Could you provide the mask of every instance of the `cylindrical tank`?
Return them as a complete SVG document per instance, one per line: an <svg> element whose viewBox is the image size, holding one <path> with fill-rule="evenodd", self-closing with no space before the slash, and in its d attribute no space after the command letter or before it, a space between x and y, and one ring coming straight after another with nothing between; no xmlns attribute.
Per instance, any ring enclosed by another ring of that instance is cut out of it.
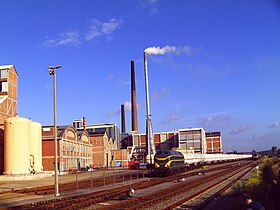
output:
<svg viewBox="0 0 280 210"><path fill-rule="evenodd" d="M31 170L33 170L36 172L41 172L42 170L42 129L41 129L42 127L40 123L32 121L30 121L30 156Z"/></svg>
<svg viewBox="0 0 280 210"><path fill-rule="evenodd" d="M4 121L4 174L24 174L29 173L30 164L29 159L30 161L29 154L29 149L30 127L30 120L18 116L9 118Z"/></svg>

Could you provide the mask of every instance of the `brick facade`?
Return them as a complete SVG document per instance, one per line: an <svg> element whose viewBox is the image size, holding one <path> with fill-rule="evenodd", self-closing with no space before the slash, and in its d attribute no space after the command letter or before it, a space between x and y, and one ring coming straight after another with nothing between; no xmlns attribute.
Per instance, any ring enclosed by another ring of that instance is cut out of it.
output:
<svg viewBox="0 0 280 210"><path fill-rule="evenodd" d="M8 65L6 66L0 66L0 173L1 175L4 171L4 120L10 117L16 116L17 114L17 110L18 88L18 74L14 66L12 65Z"/></svg>
<svg viewBox="0 0 280 210"><path fill-rule="evenodd" d="M58 167L60 171L66 171L76 168L80 169L83 167L90 167L92 164L92 146L89 135L86 131L77 132L74 127L70 126L58 126L57 133L58 146L57 144L58 152ZM42 126L42 142L43 154L42 152L43 160L43 167L44 171L54 171L54 141L53 132L54 130L52 126Z"/></svg>
<svg viewBox="0 0 280 210"><path fill-rule="evenodd" d="M110 138L108 138L107 132L103 133L94 133L90 134L90 138L92 142L92 146L93 162L94 167L99 167L97 168L104 167L111 167L115 166L114 157L114 152L113 154L112 150L117 150L117 146L116 141L114 141Z"/></svg>
<svg viewBox="0 0 280 210"><path fill-rule="evenodd" d="M207 152L209 154L221 153L223 152L222 147L222 141L221 132L206 132L206 136Z"/></svg>

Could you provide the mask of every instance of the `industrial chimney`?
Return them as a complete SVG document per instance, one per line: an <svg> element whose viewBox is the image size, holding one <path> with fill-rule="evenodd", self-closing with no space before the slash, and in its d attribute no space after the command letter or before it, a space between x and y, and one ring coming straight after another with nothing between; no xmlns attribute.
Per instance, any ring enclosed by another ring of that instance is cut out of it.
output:
<svg viewBox="0 0 280 210"><path fill-rule="evenodd" d="M137 110L136 93L135 76L134 61L131 61L131 100L132 116L132 132L134 132L138 133L138 123Z"/></svg>
<svg viewBox="0 0 280 210"><path fill-rule="evenodd" d="M154 162L153 160L153 156L155 153L155 146L152 128L151 115L150 109L149 90L148 74L148 70L147 55L145 51L144 53L144 66L145 80L146 98L146 155L148 156L146 156L148 164L152 164Z"/></svg>
<svg viewBox="0 0 280 210"><path fill-rule="evenodd" d="M126 133L125 120L125 108L123 103L121 106L121 132L122 134Z"/></svg>

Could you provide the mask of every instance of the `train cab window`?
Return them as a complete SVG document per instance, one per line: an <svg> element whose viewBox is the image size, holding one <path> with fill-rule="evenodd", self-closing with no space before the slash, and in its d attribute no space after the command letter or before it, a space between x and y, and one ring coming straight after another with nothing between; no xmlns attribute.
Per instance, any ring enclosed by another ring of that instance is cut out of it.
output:
<svg viewBox="0 0 280 210"><path fill-rule="evenodd" d="M171 154L170 151L166 150L165 151L163 150L159 150L161 151L157 151L156 154L157 155L170 155Z"/></svg>
<svg viewBox="0 0 280 210"><path fill-rule="evenodd" d="M157 151L155 155L160 155L161 153L161 151Z"/></svg>
<svg viewBox="0 0 280 210"><path fill-rule="evenodd" d="M164 151L164 155L171 155L169 151Z"/></svg>

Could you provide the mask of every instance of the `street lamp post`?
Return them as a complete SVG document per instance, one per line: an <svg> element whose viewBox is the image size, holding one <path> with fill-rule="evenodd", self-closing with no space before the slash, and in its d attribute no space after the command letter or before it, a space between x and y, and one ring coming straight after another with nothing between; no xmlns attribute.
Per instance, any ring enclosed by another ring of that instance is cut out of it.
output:
<svg viewBox="0 0 280 210"><path fill-rule="evenodd" d="M53 100L54 106L54 146L55 168L55 196L59 196L60 195L59 191L58 182L58 168L57 151L57 133L56 116L56 69L58 69L62 67L59 65L54 67L53 66L49 66L48 69L49 74L52 75L53 75L53 88L54 102Z"/></svg>

